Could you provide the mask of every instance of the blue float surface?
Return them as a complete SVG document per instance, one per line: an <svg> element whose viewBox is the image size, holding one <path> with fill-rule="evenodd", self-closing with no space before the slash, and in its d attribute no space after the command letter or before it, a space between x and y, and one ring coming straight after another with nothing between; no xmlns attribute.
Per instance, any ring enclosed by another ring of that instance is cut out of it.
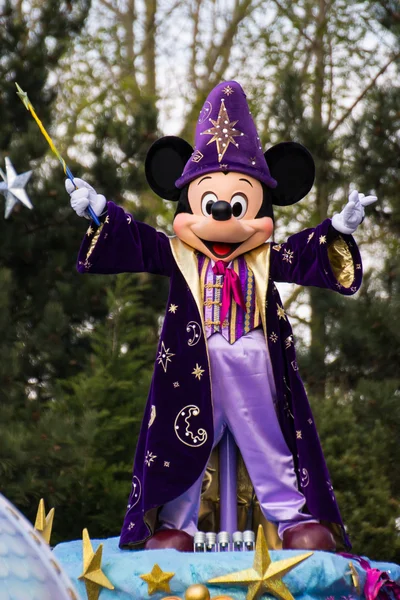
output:
<svg viewBox="0 0 400 600"><path fill-rule="evenodd" d="M170 580L171 594L183 598L187 588L194 583L206 584L212 597L225 593L236 600L246 600L247 586L235 586L208 584L209 579L251 567L254 559L254 552L205 553L180 553L174 550L132 551L120 550L118 546L119 537L102 540L92 540L94 552L100 543L104 544L102 566L103 571L116 588L112 591L103 588L98 600L129 600L149 597L146 584L139 576L150 572L156 562L165 572L174 572L175 576ZM362 597L356 591L352 584L349 567L349 559L341 556L324 552L316 552L311 557L288 573L283 580L297 600L350 600ZM82 572L82 541L79 540L58 545L54 550L54 555L72 580L82 600L87 600L84 582L76 580ZM400 583L400 566L394 564L370 561L370 566L389 573L390 578ZM275 561L304 553L303 551L287 551L271 551L271 560ZM366 574L354 559L353 563L360 577L360 586L362 591L365 582ZM157 600L170 595L164 592L157 592L150 597Z"/></svg>

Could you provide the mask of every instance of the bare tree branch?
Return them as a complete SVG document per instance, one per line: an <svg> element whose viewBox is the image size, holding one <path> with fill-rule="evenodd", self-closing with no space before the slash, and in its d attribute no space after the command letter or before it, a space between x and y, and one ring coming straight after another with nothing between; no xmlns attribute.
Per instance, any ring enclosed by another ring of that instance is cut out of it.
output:
<svg viewBox="0 0 400 600"><path fill-rule="evenodd" d="M192 41L190 49L190 62L188 70L188 74L189 80L193 89L197 90L198 86L196 74L197 50L199 39L199 31L200 13L202 2L202 0L195 0L195 4L194 8L192 12L193 28L193 32Z"/></svg>
<svg viewBox="0 0 400 600"><path fill-rule="evenodd" d="M305 38L306 39L312 44L314 43L313 41L306 32L305 29L300 27L297 22L298 21L295 16L292 10L290 10L283 6L279 0L273 0L274 4L277 6L281 13L285 16L290 20L292 25L298 29Z"/></svg>
<svg viewBox="0 0 400 600"><path fill-rule="evenodd" d="M289 297L284 303L285 307L286 312L297 299L298 297L302 292L303 291L302 287L296 287L295 289Z"/></svg>
<svg viewBox="0 0 400 600"><path fill-rule="evenodd" d="M147 0L145 5L144 41L145 40L143 51L144 67L146 82L145 88L148 95L154 97L156 96L156 70L155 57L156 53L155 44L156 17L157 7L157 0Z"/></svg>
<svg viewBox="0 0 400 600"><path fill-rule="evenodd" d="M99 0L100 5L101 4L113 13L119 18L122 17L123 13L109 0Z"/></svg>
<svg viewBox="0 0 400 600"><path fill-rule="evenodd" d="M333 126L329 131L331 136L336 130L351 114L354 109L365 96L375 85L378 79L388 68L393 63L400 58L400 51L390 58L390 59L380 70L363 91L358 96L350 107L344 114Z"/></svg>

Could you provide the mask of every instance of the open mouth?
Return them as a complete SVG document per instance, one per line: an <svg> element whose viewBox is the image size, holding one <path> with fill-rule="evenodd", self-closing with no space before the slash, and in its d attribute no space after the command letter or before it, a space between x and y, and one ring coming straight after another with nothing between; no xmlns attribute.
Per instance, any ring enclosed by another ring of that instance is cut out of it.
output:
<svg viewBox="0 0 400 600"><path fill-rule="evenodd" d="M215 242L211 242L200 238L207 248L209 250L219 259L226 258L228 256L236 249L240 246L242 242L237 243Z"/></svg>

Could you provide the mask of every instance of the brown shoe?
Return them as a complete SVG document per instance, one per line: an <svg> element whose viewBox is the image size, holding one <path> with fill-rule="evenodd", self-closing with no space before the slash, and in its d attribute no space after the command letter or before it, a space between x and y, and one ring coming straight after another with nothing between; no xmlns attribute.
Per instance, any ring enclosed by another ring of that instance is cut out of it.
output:
<svg viewBox="0 0 400 600"><path fill-rule="evenodd" d="M336 551L336 543L332 533L328 528L318 523L301 523L284 531L283 536L282 545L283 549L294 549L315 550L319 550L332 552Z"/></svg>
<svg viewBox="0 0 400 600"><path fill-rule="evenodd" d="M184 531L172 529L165 529L156 532L151 538L146 541L144 548L145 550L168 549L175 549L182 552L193 552L193 537Z"/></svg>

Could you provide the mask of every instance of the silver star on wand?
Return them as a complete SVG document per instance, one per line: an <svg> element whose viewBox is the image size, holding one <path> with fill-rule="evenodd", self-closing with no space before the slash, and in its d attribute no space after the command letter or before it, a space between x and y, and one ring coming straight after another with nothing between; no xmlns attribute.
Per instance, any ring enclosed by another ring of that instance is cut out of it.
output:
<svg viewBox="0 0 400 600"><path fill-rule="evenodd" d="M6 197L5 212L5 220L9 217L15 205L20 202L30 209L34 208L24 188L32 174L32 170L18 175L17 174L10 160L7 156L5 159L6 169L6 175L0 168L0 175L4 181L0 183L0 192Z"/></svg>

